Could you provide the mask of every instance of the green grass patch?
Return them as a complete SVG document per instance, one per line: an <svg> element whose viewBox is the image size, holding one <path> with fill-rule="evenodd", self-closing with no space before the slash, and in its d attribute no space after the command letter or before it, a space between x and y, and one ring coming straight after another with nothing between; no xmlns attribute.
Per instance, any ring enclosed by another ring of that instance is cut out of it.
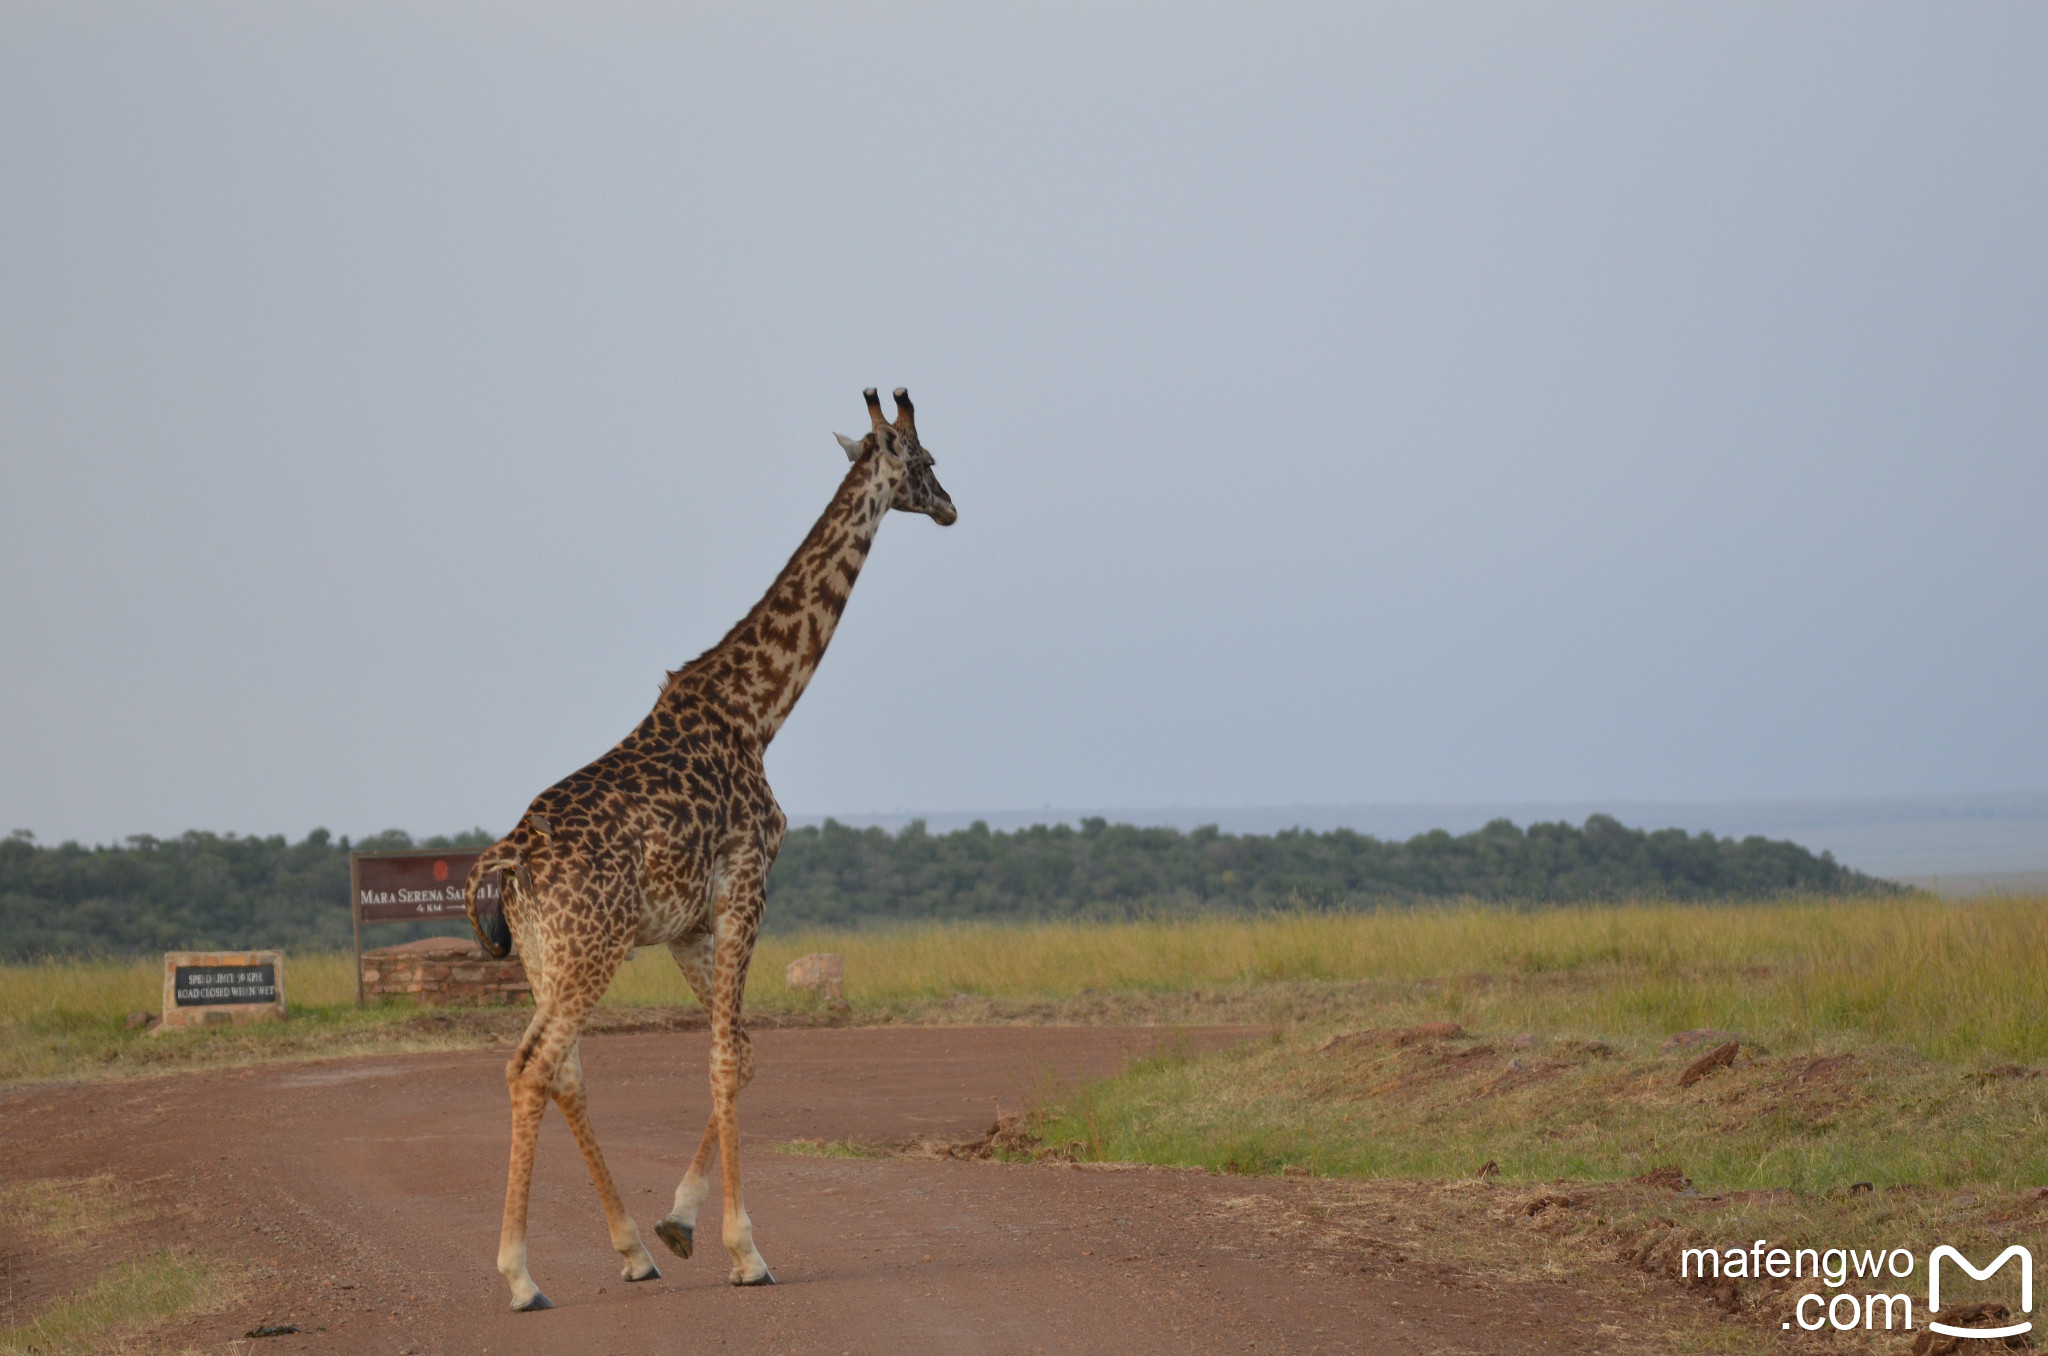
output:
<svg viewBox="0 0 2048 1356"><path fill-rule="evenodd" d="M186 1249L163 1249L101 1269L89 1285L44 1304L28 1321L0 1327L0 1356L49 1356L125 1349L125 1339L147 1328L192 1313L217 1310L242 1290L244 1270ZM110 1171L82 1178L22 1180L0 1187L0 1235L30 1258L38 1254L65 1259L73 1267L120 1249L124 1232L156 1215L147 1199L121 1186Z"/></svg>
<svg viewBox="0 0 2048 1356"><path fill-rule="evenodd" d="M1988 1256L2014 1241L2048 1255L2048 1128L2042 1009L2035 1008L2048 899L1955 904L1791 904L1765 908L1444 915L1393 935L1373 977L1270 984L1274 1022L1262 1037L1203 1054L1181 1046L1048 1099L1033 1121L1043 1151L1066 1157L1312 1178L1331 1218L1353 1217L1359 1236L1529 1279L1588 1278L1618 1262L1675 1280L1682 1248L1747 1248L1759 1237L1788 1248L1908 1249L1922 1260L1941 1242ZM1716 1303L1776 1334L1799 1294L1829 1287L1753 1278ZM1740 1042L1734 1061L1687 1084L1681 1075L1722 1038L1667 1047L1673 1033L1714 1027ZM1969 1284L1945 1282L1948 1302L2004 1298L2005 1283ZM1447 963L1437 948L1468 922L1467 951ZM1883 1289L1925 1292L1925 1276Z"/></svg>
<svg viewBox="0 0 2048 1356"><path fill-rule="evenodd" d="M2048 1181L2048 1115L2037 1070L1937 1061L1898 1046L1787 1050L1760 1045L1688 1088L1679 1074L1706 1046L1666 1052L1653 1042L1602 1043L1605 1052L1589 1053L1586 1038L1473 1029L1461 1038L1397 1040L1398 1027L1362 1032L1295 1030L1209 1054L1167 1053L1073 1092L1039 1126L1042 1140L1079 1158L1204 1167L1214 1171L1408 1179L1473 1177L1490 1163L1505 1181L1622 1180L1674 1163L1706 1192L1766 1189L1843 1190L1855 1183L1991 1189L2007 1194Z"/></svg>
<svg viewBox="0 0 2048 1356"><path fill-rule="evenodd" d="M1893 900L1797 899L1757 905L1633 904L1532 909L1461 905L1356 914L1302 914L1117 923L962 924L764 937L749 978L750 1011L798 1011L805 1001L782 988L783 967L806 951L837 951L846 957L847 996L857 1016L924 1017L963 997L989 1004L1078 1003L1108 995L1149 1000L1196 995L1213 1004L1268 1004L1278 1020L1298 1020L1333 1007L1369 1013L1390 1003L1454 1020L1480 1016L1493 1029L1580 1030L1636 1039L1711 1024L1749 1033L1787 1048L1839 1037L1901 1045L1932 1059L2048 1060L2048 920L2048 897L2004 898L1961 904L1916 896ZM688 990L666 953L650 947L620 972L609 1001L684 1004Z"/></svg>
<svg viewBox="0 0 2048 1356"><path fill-rule="evenodd" d="M232 1300L240 1285L230 1272L193 1253L167 1249L111 1269L82 1291L51 1306L26 1324L0 1329L0 1356L60 1356L116 1350L123 1335L189 1314L216 1310Z"/></svg>
<svg viewBox="0 0 2048 1356"><path fill-rule="evenodd" d="M1745 905L1631 904L1532 909L1466 904L1354 914L1316 913L1109 923L948 924L764 936L748 977L747 1010L769 1017L827 1018L819 1002L783 985L788 961L814 950L845 955L850 1022L1257 1024L1310 1027L1455 1019L1481 1031L1594 1036L1626 1046L1694 1026L1724 1026L1780 1052L1876 1044L1940 1063L2048 1061L2048 896L1955 904L1912 895L1883 901L1824 897ZM152 1036L125 1023L161 1007L161 965L147 961L63 961L0 966L0 1081L131 1073L335 1054L487 1045L517 1035L525 1009L425 1011L405 999L356 1008L349 956L292 954L285 963L289 1021ZM604 1002L616 1014L697 1006L665 948L647 947L621 968Z"/></svg>
<svg viewBox="0 0 2048 1356"><path fill-rule="evenodd" d="M863 1142L843 1140L801 1139L767 1143L760 1147L767 1152L808 1157L842 1159L878 1159L892 1156L888 1148Z"/></svg>
<svg viewBox="0 0 2048 1356"><path fill-rule="evenodd" d="M127 1026L124 1017L60 1010L0 1024L0 1082L160 1074L184 1070L343 1055L438 1050L491 1044L508 1031L515 1035L529 1012L487 1014L463 1013L444 1021L445 1010L428 1011L399 1000L357 1009L352 1002L294 1008L286 1021L172 1031L161 1035Z"/></svg>
<svg viewBox="0 0 2048 1356"><path fill-rule="evenodd" d="M434 1048L434 1033L407 1033L404 1022L419 1013L411 1004L355 1008L352 956L318 954L287 957L284 980L292 1017L286 1021L155 1034L130 1020L162 1011L162 961L59 959L0 966L0 1082L154 1072L347 1052L353 1049Z"/></svg>
<svg viewBox="0 0 2048 1356"><path fill-rule="evenodd" d="M103 1171L88 1177L71 1179L36 1179L0 1186L0 1219L11 1231L41 1245L62 1252L84 1248L93 1235L121 1227L148 1214L120 1191L111 1172Z"/></svg>
<svg viewBox="0 0 2048 1356"><path fill-rule="evenodd" d="M0 965L0 1025L39 1021L56 1024L119 1020L134 1012L155 1013L161 1011L164 967L160 958L55 958ZM284 975L287 999L292 1005L319 1008L353 1001L356 991L349 953L292 953L288 958Z"/></svg>
<svg viewBox="0 0 2048 1356"><path fill-rule="evenodd" d="M1446 1265L1500 1282L1559 1283L1602 1294L1628 1311L1629 1351L1796 1351L1898 1356L1911 1349L1914 1334L1884 1330L1808 1334L1797 1330L1801 1295L1904 1293L1912 1299L1915 1333L1925 1332L1926 1258L1930 1247L1946 1242L1983 1261L2014 1241L2027 1244L2038 1258L2048 1233L2048 1211L2040 1202L1975 1199L1949 1191L1901 1188L1863 1193L1682 1193L1638 1183L1509 1183L1469 1178L1441 1181L1321 1179L1287 1192L1261 1192L1224 1200L1246 1232L1271 1238L1304 1237L1342 1245L1370 1266L1396 1260ZM1759 1239L1767 1250L1813 1248L1799 1275L1698 1278L1700 1249L1711 1249L1722 1263L1731 1247L1748 1253ZM1944 1305L2018 1301L2011 1269L1978 1283L1951 1265L1941 1283ZM1887 1257L1882 1281L1859 1275L1847 1250L1889 1250L1908 1248L1913 1264L1901 1278L1898 1259Z"/></svg>

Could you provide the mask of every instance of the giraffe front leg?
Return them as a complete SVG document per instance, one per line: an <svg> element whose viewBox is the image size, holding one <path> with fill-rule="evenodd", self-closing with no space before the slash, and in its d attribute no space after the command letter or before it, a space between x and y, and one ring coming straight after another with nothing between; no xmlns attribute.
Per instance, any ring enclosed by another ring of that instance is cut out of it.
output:
<svg viewBox="0 0 2048 1356"><path fill-rule="evenodd" d="M747 956L742 952L736 967L721 975L714 1024L711 1076L714 1108L713 1117L720 1148L724 1213L723 1240L733 1260L730 1283L745 1286L775 1284L775 1279L753 1243L750 1218L744 1206L740 1174L737 1095L754 1073L751 1041L740 1020L739 1011Z"/></svg>
<svg viewBox="0 0 2048 1356"><path fill-rule="evenodd" d="M676 1190L670 1214L655 1225L656 1234L674 1254L686 1259L692 1256L696 1218L708 1191L708 1172L717 1144L717 1119L715 1112L709 1119L699 1145ZM706 1014L713 1015L715 971L712 933L703 932L669 943L671 954Z"/></svg>
<svg viewBox="0 0 2048 1356"><path fill-rule="evenodd" d="M750 1218L745 1208L741 1187L736 1100L739 1082L737 1060L728 1042L715 1041L713 1056L714 1111L721 1153L723 1204L723 1241L734 1261L728 1279L735 1286L773 1285L776 1281L754 1244Z"/></svg>
<svg viewBox="0 0 2048 1356"><path fill-rule="evenodd" d="M718 1120L715 1113L708 1122L699 1147L676 1190L671 1213L655 1225L657 1235L677 1256L687 1259L692 1255L696 1217L708 1192L708 1170L718 1142Z"/></svg>
<svg viewBox="0 0 2048 1356"><path fill-rule="evenodd" d="M740 1017L746 976L765 905L765 859L772 860L772 847L764 854L743 854L727 862L724 884L715 906L717 920L712 931L670 948L711 1020L712 1042L710 1077L713 1105L712 1123L676 1194L676 1210L658 1232L679 1253L690 1247L695 1214L706 1193L705 1176L714 1133L720 1151L723 1204L723 1240L734 1262L728 1278L734 1285L774 1284L774 1278L755 1245L741 1189L736 1095L753 1074L753 1051Z"/></svg>

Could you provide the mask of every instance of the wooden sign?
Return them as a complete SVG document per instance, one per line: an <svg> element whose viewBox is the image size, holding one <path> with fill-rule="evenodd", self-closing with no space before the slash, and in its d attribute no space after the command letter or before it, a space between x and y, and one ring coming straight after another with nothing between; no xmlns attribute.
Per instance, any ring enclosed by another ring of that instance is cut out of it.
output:
<svg viewBox="0 0 2048 1356"><path fill-rule="evenodd" d="M232 952L165 952L162 1025L158 1030L211 1025L241 1024L255 1021L281 1019L287 1014L284 980L284 954L279 951L240 951Z"/></svg>
<svg viewBox="0 0 2048 1356"><path fill-rule="evenodd" d="M454 851L425 849L350 854L350 889L354 930L359 1004L364 1002L362 928L365 923L447 920L467 931L466 880L481 850ZM503 912L498 873L492 873L479 884L477 907L480 919Z"/></svg>
<svg viewBox="0 0 2048 1356"><path fill-rule="evenodd" d="M351 854L352 889L359 922L371 922L466 918L465 885L470 869L481 853L472 851L419 851ZM498 883L495 873L479 885L479 913L499 912L501 906Z"/></svg>

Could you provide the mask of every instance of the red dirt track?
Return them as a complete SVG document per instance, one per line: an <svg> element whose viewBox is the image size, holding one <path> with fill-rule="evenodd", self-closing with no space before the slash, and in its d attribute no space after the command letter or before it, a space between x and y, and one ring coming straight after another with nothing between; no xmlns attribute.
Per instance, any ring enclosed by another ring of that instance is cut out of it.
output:
<svg viewBox="0 0 2048 1356"><path fill-rule="evenodd" d="M752 1290L728 1287L716 1186L698 1221L698 1256L674 1258L652 1236L708 1112L705 1034L661 1033L588 1037L582 1046L595 1123L617 1181L664 1273L661 1281L623 1285L593 1190L566 1127L552 1110L542 1132L532 1208L531 1268L556 1310L513 1315L494 1263L509 1136L502 1050L324 1061L139 1080L17 1088L0 1094L0 1180L81 1176L108 1169L167 1208L122 1243L126 1254L178 1242L245 1259L262 1268L249 1295L226 1312L175 1325L141 1345L255 1353L636 1353L695 1350L810 1353L1309 1351L1467 1353L1610 1350L1607 1304L1557 1285L1510 1285L1257 1227L1261 1209L1303 1197L1305 1184L1164 1170L1113 1170L924 1159L832 1159L765 1152L770 1141L974 1137L1056 1080L1111 1071L1162 1035L1135 1028L923 1028L769 1030L756 1034L759 1076L741 1097L748 1203L758 1243L781 1284ZM238 1344L256 1323L302 1325L301 1335ZM1244 1035L1213 1030L1194 1037L1205 1046Z"/></svg>

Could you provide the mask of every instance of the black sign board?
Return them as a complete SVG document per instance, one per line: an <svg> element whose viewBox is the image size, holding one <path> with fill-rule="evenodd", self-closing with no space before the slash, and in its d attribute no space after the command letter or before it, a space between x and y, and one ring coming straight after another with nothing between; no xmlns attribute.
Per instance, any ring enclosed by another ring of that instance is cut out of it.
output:
<svg viewBox="0 0 2048 1356"><path fill-rule="evenodd" d="M176 1007L276 1003L279 999L275 965L267 964L217 967L180 965L174 967L173 1003Z"/></svg>

